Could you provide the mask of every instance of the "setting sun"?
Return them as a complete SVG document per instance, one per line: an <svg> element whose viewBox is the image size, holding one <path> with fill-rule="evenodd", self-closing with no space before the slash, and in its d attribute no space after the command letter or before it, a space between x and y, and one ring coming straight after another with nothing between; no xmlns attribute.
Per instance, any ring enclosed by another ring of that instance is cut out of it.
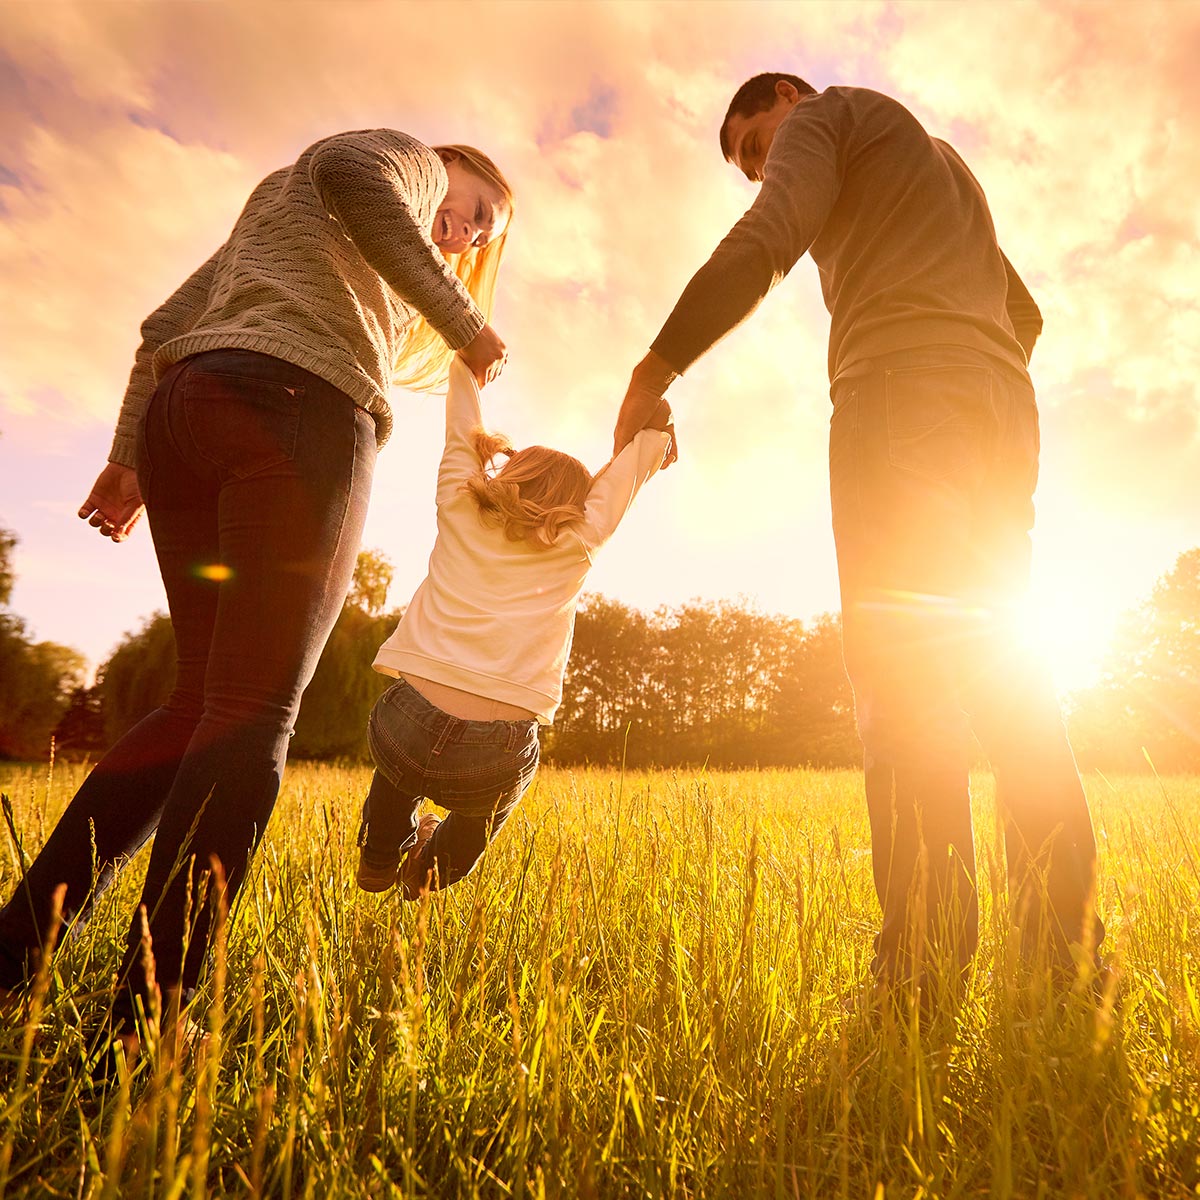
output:
<svg viewBox="0 0 1200 1200"><path fill-rule="evenodd" d="M1060 694L1076 692L1097 683L1121 609L1108 598L1094 599L1082 604L1071 597L1041 588L1032 593L1023 607L1020 619L1026 640L1050 670Z"/></svg>

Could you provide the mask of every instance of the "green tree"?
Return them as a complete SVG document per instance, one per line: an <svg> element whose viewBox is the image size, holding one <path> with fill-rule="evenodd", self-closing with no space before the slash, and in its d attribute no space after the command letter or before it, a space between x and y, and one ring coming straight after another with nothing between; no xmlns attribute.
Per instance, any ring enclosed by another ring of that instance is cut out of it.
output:
<svg viewBox="0 0 1200 1200"><path fill-rule="evenodd" d="M109 745L105 731L102 692L98 686L88 687L79 686L70 691L66 708L54 731L56 754L75 760L99 757Z"/></svg>
<svg viewBox="0 0 1200 1200"><path fill-rule="evenodd" d="M1148 599L1121 620L1098 686L1077 696L1068 726L1081 764L1109 769L1143 769L1147 754L1157 770L1164 772L1200 771L1200 546L1180 555L1171 571L1158 581Z"/></svg>
<svg viewBox="0 0 1200 1200"><path fill-rule="evenodd" d="M860 758L849 686L842 666L839 625L836 618L822 617L808 633L796 619L760 612L747 603L694 601L674 609L662 607L650 617L608 598L590 595L581 601L561 709L546 742L546 757L553 761L670 765L706 762L726 766L797 763L852 764Z"/></svg>
<svg viewBox="0 0 1200 1200"><path fill-rule="evenodd" d="M12 557L18 540L15 534L6 529L0 528L0 605L7 606L10 601L15 579Z"/></svg>
<svg viewBox="0 0 1200 1200"><path fill-rule="evenodd" d="M348 604L371 617L377 617L383 614L394 575L393 563L379 551L363 550L358 555L347 599Z"/></svg>
<svg viewBox="0 0 1200 1200"><path fill-rule="evenodd" d="M72 690L81 685L86 664L82 655L72 649L48 642L33 643L28 640L24 623L8 614L0 614L0 758L30 759L44 757L49 751L52 734L68 705Z"/></svg>
<svg viewBox="0 0 1200 1200"><path fill-rule="evenodd" d="M146 619L138 630L126 634L97 673L97 684L102 702L105 739L111 745L146 715L165 702L174 686L176 674L176 650L170 616L157 611Z"/></svg>
<svg viewBox="0 0 1200 1200"><path fill-rule="evenodd" d="M0 529L0 633L0 758L40 758L47 754L53 732L68 705L71 691L82 684L86 660L77 652L53 642L31 642L25 621L7 610L15 578L12 555L18 540L11 531Z"/></svg>
<svg viewBox="0 0 1200 1200"><path fill-rule="evenodd" d="M772 761L829 767L859 765L862 753L855 720L853 694L843 665L840 616L826 613L819 616L793 645L789 661L781 674L771 720L778 740L778 750Z"/></svg>
<svg viewBox="0 0 1200 1200"><path fill-rule="evenodd" d="M390 681L371 668L376 652L397 624L400 613L383 613L392 578L392 564L377 551L360 552L349 593L302 701L291 750L294 757L369 759L366 737L367 719L375 701Z"/></svg>
<svg viewBox="0 0 1200 1200"><path fill-rule="evenodd" d="M585 594L579 604L571 653L564 681L563 700L544 746L549 761L611 763L622 760L626 745L626 732L635 751L630 763L643 761L647 754L646 743L655 739L652 727L655 704L647 692L651 647L649 624L641 612L614 600L595 594Z"/></svg>
<svg viewBox="0 0 1200 1200"><path fill-rule="evenodd" d="M666 703L682 722L676 730L676 761L743 766L777 759L772 720L780 685L804 629L794 618L764 613L745 601L692 602L674 611L658 610Z"/></svg>

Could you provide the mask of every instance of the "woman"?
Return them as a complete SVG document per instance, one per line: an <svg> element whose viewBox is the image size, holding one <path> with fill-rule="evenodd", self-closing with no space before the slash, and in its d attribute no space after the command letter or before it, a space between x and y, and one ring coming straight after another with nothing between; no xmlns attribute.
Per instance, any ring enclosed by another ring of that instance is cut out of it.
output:
<svg viewBox="0 0 1200 1200"><path fill-rule="evenodd" d="M205 878L216 860L231 902L272 811L298 706L345 597L356 560L376 452L392 431L391 384L426 390L443 384L456 351L481 384L495 377L506 359L504 344L487 322L513 201L511 189L490 159L465 145L431 148L396 130L369 130L332 136L307 149L292 166L270 174L252 193L227 242L146 320L109 460L78 515L116 542L125 539L145 507L168 598L178 653L178 681L168 701L124 736L91 772L0 916L0 988L14 990L29 978L53 917L54 891L65 882L64 920L80 919L119 866L157 829L140 907L131 924L113 1013L128 1046L136 1045L134 1013L176 990L186 1003L202 968L211 910Z"/></svg>

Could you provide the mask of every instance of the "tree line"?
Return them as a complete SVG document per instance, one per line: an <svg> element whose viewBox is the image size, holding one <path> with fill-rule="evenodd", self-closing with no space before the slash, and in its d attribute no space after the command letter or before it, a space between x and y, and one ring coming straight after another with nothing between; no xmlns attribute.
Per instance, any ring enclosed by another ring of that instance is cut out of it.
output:
<svg viewBox="0 0 1200 1200"><path fill-rule="evenodd" d="M839 617L827 613L809 622L760 611L748 601L696 601L647 613L596 593L581 599L561 709L543 741L543 758L552 763L645 766L853 766L860 762L851 691L842 666ZM1200 771L1200 552L1200 548L1185 552L1140 607L1125 616L1097 686L1067 698L1068 725L1081 767L1114 770ZM31 641L24 621L7 610L12 588L12 535L0 530L0 758L44 759L53 737L58 754L95 757L168 695L174 680L174 647L169 618L157 613L124 637L85 688L83 658L70 648ZM351 589L299 710L292 757L367 760L365 728L369 710L389 681L370 669L376 650L402 615L385 605L393 571L384 556L367 550L359 558Z"/></svg>
<svg viewBox="0 0 1200 1200"><path fill-rule="evenodd" d="M82 692L86 666L85 658L73 649L50 642L32 640L26 622L12 611L9 604L15 580L13 558L18 538L8 530L0 529L0 759L36 759L44 757L54 733L76 694Z"/></svg>
<svg viewBox="0 0 1200 1200"><path fill-rule="evenodd" d="M1171 571L1162 577L1142 603L1122 617L1104 663L1101 678L1095 686L1068 699L1068 729L1081 765L1112 771L1139 771L1151 766L1160 773L1200 772L1200 550L1199 546L1180 555Z"/></svg>

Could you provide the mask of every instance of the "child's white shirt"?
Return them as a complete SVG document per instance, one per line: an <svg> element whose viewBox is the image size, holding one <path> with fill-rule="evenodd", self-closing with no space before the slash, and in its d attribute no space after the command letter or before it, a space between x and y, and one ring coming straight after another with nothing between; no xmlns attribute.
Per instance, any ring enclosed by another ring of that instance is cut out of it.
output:
<svg viewBox="0 0 1200 1200"><path fill-rule="evenodd" d="M475 499L461 486L480 469L472 434L482 423L478 387L469 369L456 357L452 364L446 400L446 442L437 480L437 535L426 578L415 593L396 630L378 651L373 668L387 675L409 674L533 711L541 723L550 724L562 698L563 679L572 641L577 603L596 550L614 533L640 487L662 466L670 436L652 428L640 431L593 483L585 505L585 517L562 528L553 547L537 547L525 540L510 541L500 527L483 523Z"/></svg>

